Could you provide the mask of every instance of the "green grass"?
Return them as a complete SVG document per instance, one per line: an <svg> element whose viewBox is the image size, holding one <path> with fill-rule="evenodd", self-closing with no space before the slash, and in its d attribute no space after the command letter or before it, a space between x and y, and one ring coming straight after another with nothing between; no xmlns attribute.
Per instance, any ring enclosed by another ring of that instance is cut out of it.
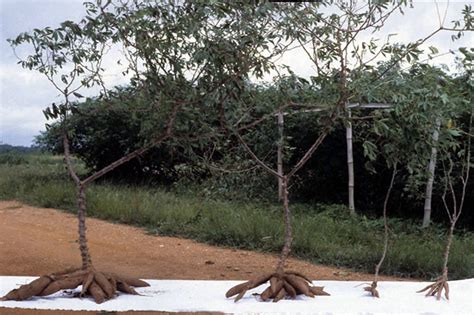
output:
<svg viewBox="0 0 474 315"><path fill-rule="evenodd" d="M256 250L266 252L279 252L283 242L281 206L275 204L243 203L209 199L186 193L181 188L179 194L158 189L107 184L90 185L87 196L88 214L97 218L144 227L151 233L180 236L218 245ZM371 219L363 216L349 217L344 206L295 204L291 206L294 213L294 238L293 255L314 262L351 268L355 270L372 272L382 250L383 222L379 219ZM74 187L66 175L61 159L45 155L31 155L20 163L0 163L0 199L16 199L33 205L75 211L74 196ZM390 218L391 240L388 256L381 270L383 274L418 277L427 279L437 276L441 266L441 258L445 241L446 227L436 225L427 230L420 230L414 223ZM466 231L457 233L452 248L449 267L451 279L474 277L474 234ZM78 163L80 172L84 173L82 166Z"/></svg>

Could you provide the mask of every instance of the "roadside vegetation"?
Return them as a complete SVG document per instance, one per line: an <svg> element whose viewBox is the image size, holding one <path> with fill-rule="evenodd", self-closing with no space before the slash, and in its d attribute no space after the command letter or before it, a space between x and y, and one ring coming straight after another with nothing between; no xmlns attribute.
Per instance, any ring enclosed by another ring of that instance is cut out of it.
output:
<svg viewBox="0 0 474 315"><path fill-rule="evenodd" d="M3 299L19 300L53 293L47 288L70 289L83 284L82 294L92 295L98 304L114 297L116 290L135 295L123 279L94 269L86 238L86 212L97 217L145 227L152 233L183 236L216 244L274 252L282 248L275 271L250 280L227 291L227 297L237 294L236 301L255 286L268 280L273 284L260 295L262 300L323 294L319 287L310 287L301 271L294 273L283 269L290 252L305 259L369 271L376 265L374 281L368 290L376 297L378 272L430 278L438 275L428 295L448 293L448 262L452 279L473 276L472 235L461 228L472 231L473 213L462 209L472 209L472 181L468 181L473 161L473 73L474 49L467 46L452 51L455 70L429 61L447 54L428 44L430 38L441 32L455 41L474 28L474 10L466 4L456 21L447 22L438 12L439 25L423 36L409 43L390 35L383 41L385 22L392 16L403 14L408 1L381 1L359 7L356 3L322 1L314 4L282 5L269 2L253 3L202 1L193 2L105 1L84 2L85 15L79 22L65 21L54 27L36 28L8 40L23 68L40 73L61 96L61 101L45 107L46 129L35 141L39 149L61 155L64 159L33 155L23 159L11 155L3 159L4 172L0 186L0 197L77 212L81 270L62 276L76 279L74 283L52 282L47 278L11 291ZM311 76L300 77L291 67L276 62L299 48L311 66ZM119 87L108 87L104 60L117 62L128 82ZM424 200L423 219L420 229L409 219L420 216ZM108 54L116 44L122 47L120 57ZM435 255L443 249L443 262ZM34 48L28 56L24 47Z"/></svg>
<svg viewBox="0 0 474 315"><path fill-rule="evenodd" d="M88 214L93 217L143 227L150 233L162 235L186 237L211 244L275 253L279 252L284 242L281 206L277 203L266 203L262 201L246 202L220 200L214 196L212 198L198 190L187 191L182 187L166 189L140 185L124 185L102 182L91 186L88 192ZM363 215L347 216L347 206L321 204L293 203L294 216L293 225L295 232L293 250L294 256L313 262L346 267L359 271L371 272L378 260L383 244L383 219ZM65 172L62 157L45 154L27 154L17 155L9 153L15 159L0 157L0 200L14 199L34 206L57 208L69 212L76 213L74 185L69 180ZM446 226L433 224L427 229L421 229L417 223L406 219L389 218L391 248L381 269L381 274L428 279L434 278L442 265L442 257L431 253L442 251L446 234ZM474 233L460 230L456 232L450 259L450 273L452 279L474 277ZM79 173L85 174L85 168L79 161L75 161Z"/></svg>

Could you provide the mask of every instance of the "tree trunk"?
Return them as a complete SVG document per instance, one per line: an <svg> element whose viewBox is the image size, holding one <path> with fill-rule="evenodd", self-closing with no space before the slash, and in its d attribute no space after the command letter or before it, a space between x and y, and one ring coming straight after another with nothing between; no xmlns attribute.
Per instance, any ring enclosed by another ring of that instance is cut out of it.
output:
<svg viewBox="0 0 474 315"><path fill-rule="evenodd" d="M350 120L348 120L346 130L347 157L348 173L348 202L349 210L351 215L355 215L354 189L354 168L353 155L352 124ZM347 112L348 118L351 118L351 110L347 107Z"/></svg>
<svg viewBox="0 0 474 315"><path fill-rule="evenodd" d="M282 111L278 112L278 126L279 136L280 138L278 142L277 155L277 173L281 176L283 176L283 135L284 119ZM278 176L278 194L279 200L283 200L283 189L282 178Z"/></svg>
<svg viewBox="0 0 474 315"><path fill-rule="evenodd" d="M436 163L437 157L437 150L436 145L438 141L439 137L439 133L441 122L442 121L437 117L435 128L432 136L433 146L431 150L431 154L430 161L428 167L428 171L429 177L426 185L425 196L424 211L424 215L422 224L422 228L425 228L429 226L431 221L432 199L432 193L434 180Z"/></svg>
<svg viewBox="0 0 474 315"><path fill-rule="evenodd" d="M284 214L284 220L285 232L284 245L282 249L279 261L277 267L276 271L280 273L284 271L285 264L291 250L292 236L291 215L289 207L288 190L288 177L284 176L282 179L283 201L282 199Z"/></svg>

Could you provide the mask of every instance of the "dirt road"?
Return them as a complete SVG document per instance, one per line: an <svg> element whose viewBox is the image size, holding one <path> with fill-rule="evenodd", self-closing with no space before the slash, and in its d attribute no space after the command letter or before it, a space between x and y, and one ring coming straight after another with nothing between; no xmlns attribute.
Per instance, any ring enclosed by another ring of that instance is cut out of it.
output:
<svg viewBox="0 0 474 315"><path fill-rule="evenodd" d="M266 272L276 264L275 255L211 246L184 239L149 235L142 229L125 225L112 223L96 219L87 219L89 245L94 265L97 269L147 279L185 279L218 280L230 279L245 280L252 276ZM16 275L35 276L63 270L67 268L80 266L80 258L77 241L77 224L75 216L57 210L31 207L15 201L0 201L0 275ZM291 258L288 267L294 270L304 271L311 278L323 280L337 279L342 280L370 280L372 276L346 270L312 264ZM0 309L0 314L10 314L14 310ZM387 276L381 279L395 279Z"/></svg>

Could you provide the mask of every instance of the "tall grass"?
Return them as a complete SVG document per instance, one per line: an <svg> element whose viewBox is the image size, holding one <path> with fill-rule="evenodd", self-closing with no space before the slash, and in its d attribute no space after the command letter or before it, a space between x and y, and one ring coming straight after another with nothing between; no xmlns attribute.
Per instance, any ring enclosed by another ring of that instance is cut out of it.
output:
<svg viewBox="0 0 474 315"><path fill-rule="evenodd" d="M107 184L91 185L88 191L88 215L102 219L144 227L151 233L186 237L213 244L271 252L279 251L283 243L283 225L280 206L273 204L231 202L200 197L180 190L180 194L159 189ZM295 214L293 223L295 234L293 252L295 256L314 262L349 267L356 270L372 272L382 250L383 220L363 217L349 217L344 206L295 204L292 208ZM11 164L7 163L0 164L0 199L16 199L33 205L75 211L74 196L74 187L66 175L61 159L48 156L35 155L27 158L24 163ZM389 222L392 232L388 256L381 270L383 274L429 278L437 276L442 262L441 255L445 240L446 227L434 226L427 230L420 230L412 223L391 218ZM456 235L450 260L450 275L452 279L474 277L474 233L463 232ZM85 171L80 165L80 173Z"/></svg>

